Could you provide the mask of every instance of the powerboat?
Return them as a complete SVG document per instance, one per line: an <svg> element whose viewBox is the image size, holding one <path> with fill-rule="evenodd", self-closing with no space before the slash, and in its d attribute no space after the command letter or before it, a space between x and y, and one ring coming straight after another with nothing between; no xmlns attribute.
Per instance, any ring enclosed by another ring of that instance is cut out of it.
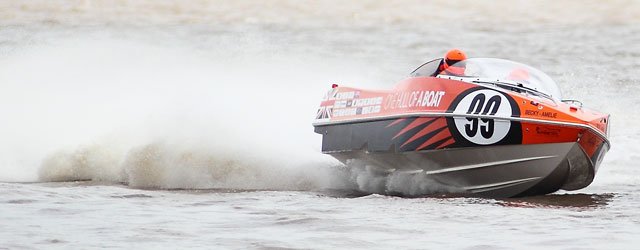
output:
<svg viewBox="0 0 640 250"><path fill-rule="evenodd" d="M500 198L542 195L562 190L576 190L586 187L592 182L605 154L609 149L609 115L586 108L579 101L562 99L560 90L552 79L541 71L525 64L494 58L468 58L450 66L464 69L460 74L454 75L439 71L442 58L425 63L412 72L409 77L399 82L391 90L369 90L333 85L321 102L313 124L315 132L322 135L322 152L330 155L346 164L354 160L388 173L397 171L425 175L435 182L451 187L466 195Z"/></svg>

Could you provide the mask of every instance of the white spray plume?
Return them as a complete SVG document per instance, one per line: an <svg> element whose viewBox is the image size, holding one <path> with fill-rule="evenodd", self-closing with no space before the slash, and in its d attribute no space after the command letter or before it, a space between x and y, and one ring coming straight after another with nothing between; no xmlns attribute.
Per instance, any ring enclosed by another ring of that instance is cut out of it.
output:
<svg viewBox="0 0 640 250"><path fill-rule="evenodd" d="M394 192L415 195L434 191L432 186L421 186L416 178L393 175L382 177L373 175L359 167L343 166L335 160L320 153L321 136L314 133L311 124L320 97L344 69L339 63L329 64L324 61L300 63L300 57L282 55L250 60L221 52L209 53L169 48L128 41L111 41L73 40L50 47L36 48L27 53L4 59L0 71L2 110L8 120L0 125L1 136L6 142L0 152L2 159L0 181L59 181L90 180L122 183L141 188L203 188L313 190L325 188L353 188L372 193ZM358 77L341 75L340 77L353 80Z"/></svg>

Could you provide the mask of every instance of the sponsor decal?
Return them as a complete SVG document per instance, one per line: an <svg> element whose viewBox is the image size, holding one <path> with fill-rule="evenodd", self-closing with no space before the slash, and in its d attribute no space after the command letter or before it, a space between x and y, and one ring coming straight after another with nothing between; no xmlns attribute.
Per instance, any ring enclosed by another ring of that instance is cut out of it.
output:
<svg viewBox="0 0 640 250"><path fill-rule="evenodd" d="M450 126L453 132L467 141L473 144L480 145L502 144L511 141L517 142L521 138L520 124L514 129L514 122L498 118L503 117L511 117L517 110L517 106L510 97L493 89L474 88L458 96L451 109L454 114L460 114L478 116L480 117L454 117ZM507 135L519 133L516 137L508 138Z"/></svg>
<svg viewBox="0 0 640 250"><path fill-rule="evenodd" d="M382 97L376 97L374 98L355 99L354 99L352 103L352 106L357 107L361 107L374 105L378 105L382 104Z"/></svg>
<svg viewBox="0 0 640 250"><path fill-rule="evenodd" d="M334 103L334 107L337 108L346 108L347 106L347 101L345 100L339 100L341 101L337 101Z"/></svg>
<svg viewBox="0 0 640 250"><path fill-rule="evenodd" d="M328 100L320 104L322 108L317 111L316 119L329 119L333 117L339 117L359 115L378 113L381 111L381 105L383 101L383 97L382 96L366 98L360 98L362 92L358 91L336 92L334 88L334 91L328 94L333 96Z"/></svg>
<svg viewBox="0 0 640 250"><path fill-rule="evenodd" d="M542 135L550 136L554 137L558 137L560 134L561 129L557 128L542 126L537 126L536 129L536 133Z"/></svg>
<svg viewBox="0 0 640 250"><path fill-rule="evenodd" d="M413 91L409 92L399 92L393 93L388 95L385 104L385 110L390 109L406 108L419 107L439 107L441 101L443 96L445 95L445 91Z"/></svg>
<svg viewBox="0 0 640 250"><path fill-rule="evenodd" d="M366 114L379 113L381 109L381 106L379 105L375 106L370 106L359 108L362 110L361 113L362 114Z"/></svg>
<svg viewBox="0 0 640 250"><path fill-rule="evenodd" d="M379 113L381 109L381 105L376 105L378 106L357 107L348 108L334 109L333 112L333 116L336 117L360 115Z"/></svg>
<svg viewBox="0 0 640 250"><path fill-rule="evenodd" d="M553 112L547 111L543 112L538 110L525 110L525 115L532 116L539 116L551 118L557 118L558 113L557 112Z"/></svg>
<svg viewBox="0 0 640 250"><path fill-rule="evenodd" d="M359 108L345 108L341 109L335 109L333 112L333 116L335 117L348 116L352 116L357 114L357 109Z"/></svg>
<svg viewBox="0 0 640 250"><path fill-rule="evenodd" d="M381 106L383 97L374 97L370 98L362 98L337 100L334 104L334 110L333 117L347 116L378 113L381 111ZM352 97L356 97L360 96L359 92L344 92L347 93L354 93ZM340 98L345 98L351 96L351 94L346 94Z"/></svg>
<svg viewBox="0 0 640 250"><path fill-rule="evenodd" d="M382 102L382 97L376 97L372 98L366 98L360 99L344 100L336 101L334 105L334 107L338 108L357 107L362 107L376 105L380 105Z"/></svg>
<svg viewBox="0 0 640 250"><path fill-rule="evenodd" d="M356 97L356 92L354 91L351 91L347 92L339 92L335 94L335 99L338 100L348 99L352 99ZM359 96L359 93L358 94Z"/></svg>

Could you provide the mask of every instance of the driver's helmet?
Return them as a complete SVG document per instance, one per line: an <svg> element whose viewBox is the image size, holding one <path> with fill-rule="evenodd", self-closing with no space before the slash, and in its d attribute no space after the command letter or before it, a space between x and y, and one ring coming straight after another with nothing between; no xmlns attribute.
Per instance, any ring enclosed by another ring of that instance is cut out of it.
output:
<svg viewBox="0 0 640 250"><path fill-rule="evenodd" d="M464 63L457 63L468 58L467 57L466 54L462 51L458 49L453 49L448 51L445 55L442 66L443 66L443 73L449 75L464 75L465 67Z"/></svg>

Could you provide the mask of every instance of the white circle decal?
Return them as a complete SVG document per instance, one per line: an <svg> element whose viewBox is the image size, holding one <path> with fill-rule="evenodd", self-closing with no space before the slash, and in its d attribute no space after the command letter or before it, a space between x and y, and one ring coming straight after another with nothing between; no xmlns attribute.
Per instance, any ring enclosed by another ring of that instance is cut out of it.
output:
<svg viewBox="0 0 640 250"><path fill-rule="evenodd" d="M512 123L508 120L498 120L490 117L510 117L512 114L512 109L507 97L497 91L489 89L480 89L472 92L466 95L457 105L454 110L454 114L465 114L476 115L480 117L454 117L455 126L462 136L472 143L483 145L488 145L496 143L503 139L508 133Z"/></svg>

